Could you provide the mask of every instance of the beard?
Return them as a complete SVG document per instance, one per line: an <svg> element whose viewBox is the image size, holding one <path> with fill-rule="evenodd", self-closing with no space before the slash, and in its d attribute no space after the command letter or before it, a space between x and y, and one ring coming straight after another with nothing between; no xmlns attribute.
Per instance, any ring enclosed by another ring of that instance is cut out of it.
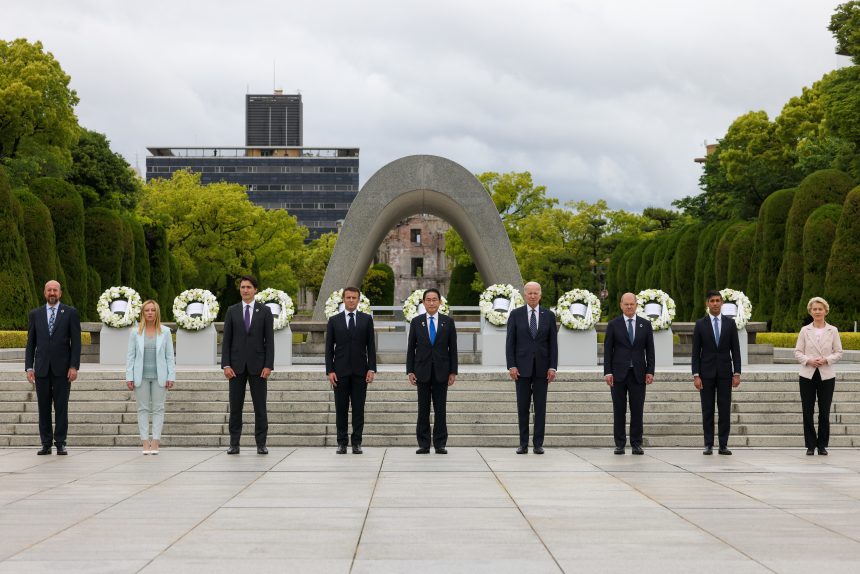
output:
<svg viewBox="0 0 860 574"><path fill-rule="evenodd" d="M54 306L58 303L59 299L59 297L55 296L47 296L47 301L49 305Z"/></svg>

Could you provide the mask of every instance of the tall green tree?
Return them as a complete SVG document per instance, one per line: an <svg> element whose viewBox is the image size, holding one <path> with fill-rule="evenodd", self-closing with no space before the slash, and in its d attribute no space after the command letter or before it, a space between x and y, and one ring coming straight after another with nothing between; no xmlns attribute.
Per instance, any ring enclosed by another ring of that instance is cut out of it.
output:
<svg viewBox="0 0 860 574"><path fill-rule="evenodd" d="M797 188L789 188L776 192L767 198L761 208L758 221L757 240L758 261L754 276L749 280L757 282L756 296L758 300L752 300L754 320L770 322L773 317L775 301L775 286L779 271L782 263L786 229L786 222Z"/></svg>
<svg viewBox="0 0 860 574"><path fill-rule="evenodd" d="M310 242L306 247L301 265L296 270L300 285L311 292L318 298L327 298L331 293L320 293L326 270L338 237L336 233L325 233Z"/></svg>
<svg viewBox="0 0 860 574"><path fill-rule="evenodd" d="M848 194L843 204L827 268L824 295L830 306L828 321L837 326L841 330L854 330L856 321L860 320L860 290L857 279L860 275L860 185Z"/></svg>
<svg viewBox="0 0 860 574"><path fill-rule="evenodd" d="M37 303L28 251L20 230L24 222L23 211L11 191L10 184L4 168L0 167L0 291L3 295L0 299L0 329L21 329L27 326L27 314Z"/></svg>
<svg viewBox="0 0 860 574"><path fill-rule="evenodd" d="M850 56L855 65L860 65L860 0L851 0L838 6L831 19L828 29L833 35L837 42L836 53L841 55Z"/></svg>
<svg viewBox="0 0 860 574"><path fill-rule="evenodd" d="M70 171L66 179L78 188L86 207L97 206L118 210L132 210L136 205L142 191L143 183L123 157L111 150L109 141L105 135L88 129L82 129L78 142L71 148L72 162Z"/></svg>
<svg viewBox="0 0 860 574"><path fill-rule="evenodd" d="M23 38L10 41L0 41L0 164L9 168L9 178L14 186L25 185L36 176L64 176L71 163L70 150L77 139L79 130L74 108L78 102L78 95L69 87L70 79L50 52L45 52L41 42L30 43Z"/></svg>

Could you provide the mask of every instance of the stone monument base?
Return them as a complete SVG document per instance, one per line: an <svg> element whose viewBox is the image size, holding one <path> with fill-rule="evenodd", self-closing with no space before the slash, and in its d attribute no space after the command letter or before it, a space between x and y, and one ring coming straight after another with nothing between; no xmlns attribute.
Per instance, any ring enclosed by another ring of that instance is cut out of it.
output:
<svg viewBox="0 0 860 574"><path fill-rule="evenodd" d="M672 366L674 363L674 351L673 334L671 328L664 330L654 331L655 359L655 366Z"/></svg>
<svg viewBox="0 0 860 574"><path fill-rule="evenodd" d="M482 318L481 335L481 364L484 366L499 366L503 368L507 366L506 355L506 342L507 330L506 326L495 326Z"/></svg>
<svg viewBox="0 0 860 574"><path fill-rule="evenodd" d="M127 361L127 355L129 339L131 333L135 326L120 328L113 328L102 324L99 336L99 362L104 365L125 365Z"/></svg>
<svg viewBox="0 0 860 574"><path fill-rule="evenodd" d="M200 366L211 367L216 364L216 343L217 335L214 325L210 325L201 331L191 331L179 328L176 337L176 366Z"/></svg>
<svg viewBox="0 0 860 574"><path fill-rule="evenodd" d="M274 360L274 364L275 368L292 366L292 342L293 336L291 328L289 325L280 330L274 331L274 345L275 349Z"/></svg>
<svg viewBox="0 0 860 574"><path fill-rule="evenodd" d="M585 331L569 329L563 326L558 331L558 339L559 367L582 366L597 366L598 362L597 343L597 331L593 328Z"/></svg>

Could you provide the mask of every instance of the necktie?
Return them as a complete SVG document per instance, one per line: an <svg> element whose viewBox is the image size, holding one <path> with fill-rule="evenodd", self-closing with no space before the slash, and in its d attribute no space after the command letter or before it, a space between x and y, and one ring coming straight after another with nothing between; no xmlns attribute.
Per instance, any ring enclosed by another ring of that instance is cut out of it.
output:
<svg viewBox="0 0 860 574"><path fill-rule="evenodd" d="M349 317L348 322L348 329L351 333L352 332L355 326L354 319L354 313L349 313L348 316Z"/></svg>
<svg viewBox="0 0 860 574"><path fill-rule="evenodd" d="M247 334L250 330L251 321L250 310L250 305L245 305L244 320L245 328Z"/></svg>
<svg viewBox="0 0 860 574"><path fill-rule="evenodd" d="M717 345L719 345L720 339L720 332L719 317L714 317L713 320L715 340Z"/></svg>
<svg viewBox="0 0 860 574"><path fill-rule="evenodd" d="M436 330L433 317L429 317L429 333L431 344L432 345L436 344L435 343L436 334Z"/></svg>
<svg viewBox="0 0 860 574"><path fill-rule="evenodd" d="M535 309L531 309L531 314L529 326L532 337L536 339L537 331L537 324L536 313Z"/></svg>
<svg viewBox="0 0 860 574"><path fill-rule="evenodd" d="M49 335L52 335L54 329L56 308L54 307L50 307L49 328Z"/></svg>
<svg viewBox="0 0 860 574"><path fill-rule="evenodd" d="M631 346L634 342L635 334L634 336L633 321L632 319L627 319L627 331L629 340L631 344Z"/></svg>

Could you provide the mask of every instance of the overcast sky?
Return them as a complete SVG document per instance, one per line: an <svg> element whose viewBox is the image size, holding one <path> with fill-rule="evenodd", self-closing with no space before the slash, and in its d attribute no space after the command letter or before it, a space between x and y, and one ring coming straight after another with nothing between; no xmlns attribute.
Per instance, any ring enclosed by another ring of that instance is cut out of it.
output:
<svg viewBox="0 0 860 574"><path fill-rule="evenodd" d="M446 156L472 171L527 171L561 201L604 198L615 208L639 210L650 205L668 206L673 199L696 193L701 168L691 160L704 154L704 143L722 137L733 119L750 110L765 109L773 119L787 100L831 70L848 62L834 55L834 42L826 27L839 0L721 0L713 3L688 0L559 1L439 0L433 2L385 1L96 1L41 0L5 2L0 17L0 39L41 40L68 73L81 100L77 112L81 125L107 134L114 150L144 170L147 146L184 145L232 146L244 144L244 94L271 92L274 87L304 95L304 145L361 147L361 184L386 163L406 155L425 153Z"/></svg>

